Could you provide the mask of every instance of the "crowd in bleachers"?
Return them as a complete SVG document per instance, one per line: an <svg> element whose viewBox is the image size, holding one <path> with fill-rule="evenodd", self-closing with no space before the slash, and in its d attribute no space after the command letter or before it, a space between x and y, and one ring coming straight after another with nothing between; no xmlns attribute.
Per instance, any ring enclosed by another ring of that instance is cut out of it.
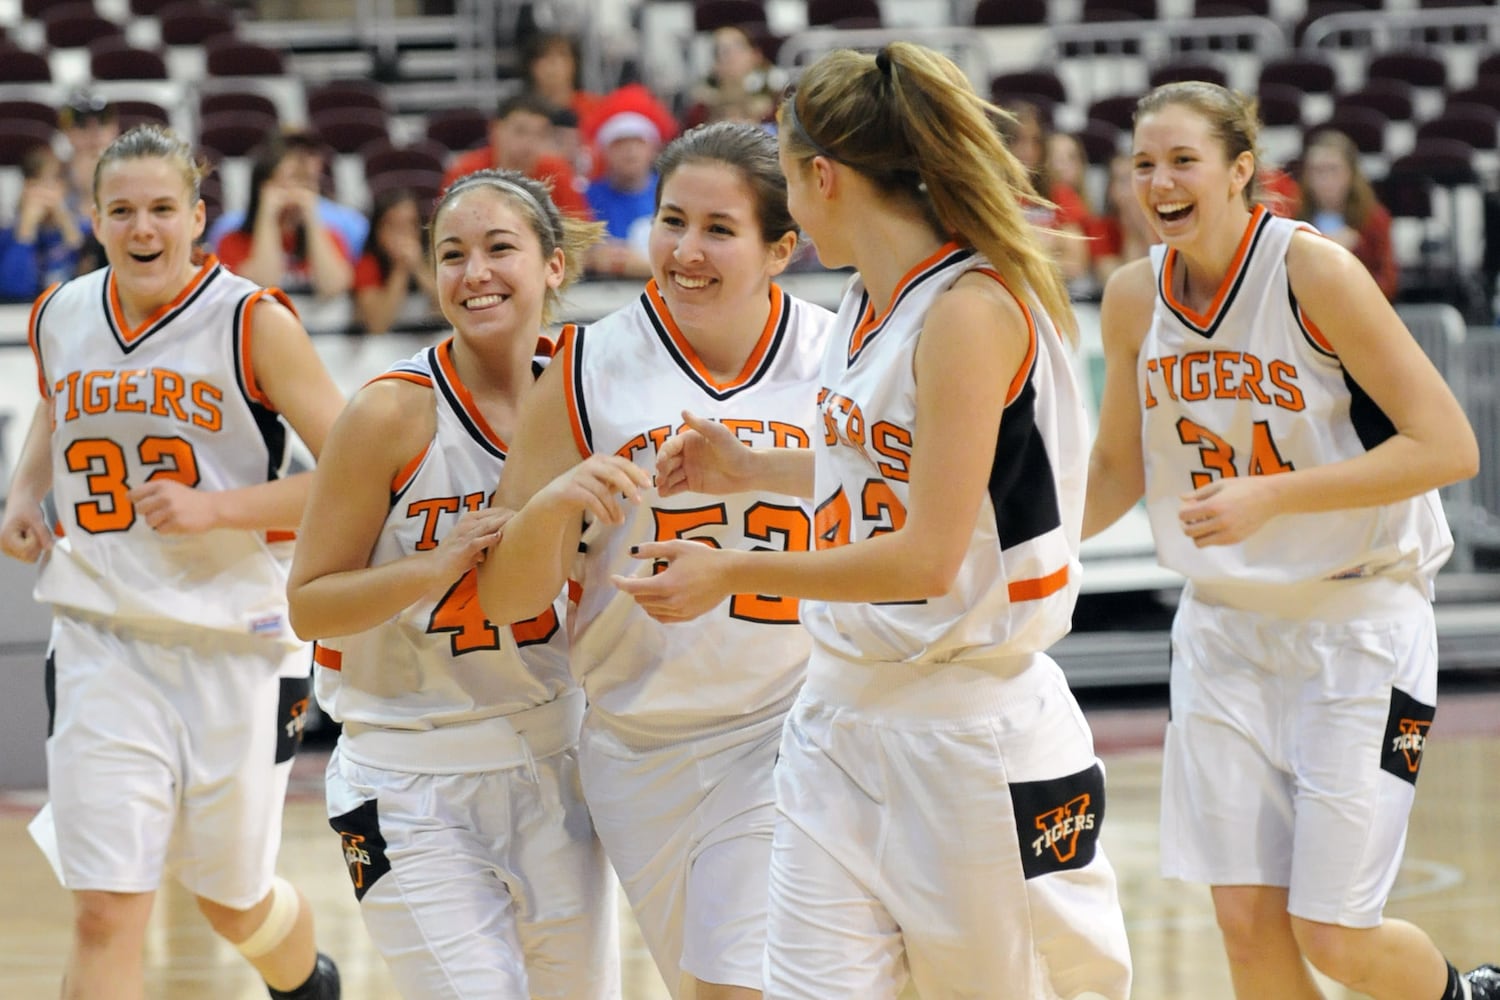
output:
<svg viewBox="0 0 1500 1000"><path fill-rule="evenodd" d="M435 319L415 233L440 186L466 170L502 164L548 180L565 209L606 222L609 238L588 260L593 277L645 278L642 226L654 200L653 154L684 127L724 118L769 122L780 90L797 69L786 53L916 31L986 52L966 68L989 76L981 88L1016 116L1007 133L1048 204L1033 207L1077 296L1096 296L1113 267L1144 252L1151 237L1128 197L1124 143L1136 99L1148 87L1172 79L1203 78L1255 92L1266 126L1266 196L1279 212L1308 220L1360 255L1392 298L1454 300L1475 323L1493 320L1496 262L1500 255L1500 7L1419 0L1077 0L1057 4L955 0L921 9L947 25L903 26L894 3L857 0L638 0L632 21L639 58L614 59L611 80L590 63L595 90L583 87L588 52L618 51L619 41L533 30L501 40L518 53L521 72L497 107L458 101L420 109L395 108L389 83L295 69L286 51L253 41L254 10L216 0L13 0L0 16L0 298L24 302L69 268L92 266L83 176L96 138L140 122L157 121L188 133L218 170L203 188L210 215L209 244L232 269L313 297L352 296L352 324L370 332ZM676 48L688 73L679 79L658 70L662 48ZM667 7L685 16L686 31L662 34ZM34 151L51 147L61 163Z"/></svg>

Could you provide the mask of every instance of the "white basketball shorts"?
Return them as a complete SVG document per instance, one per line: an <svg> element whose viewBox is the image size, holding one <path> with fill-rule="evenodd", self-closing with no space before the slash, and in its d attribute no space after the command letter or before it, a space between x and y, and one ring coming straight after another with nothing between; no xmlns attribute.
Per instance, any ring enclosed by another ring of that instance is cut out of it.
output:
<svg viewBox="0 0 1500 1000"><path fill-rule="evenodd" d="M309 653L258 639L190 629L139 630L60 613L54 618L48 664L55 690L52 728L47 744L49 790L64 881L68 889L137 892L155 891L168 872L193 893L230 908L245 909L260 901L270 889L280 837L283 802L293 756L300 742L309 695Z"/></svg>
<svg viewBox="0 0 1500 1000"><path fill-rule="evenodd" d="M895 1000L910 977L924 1000L1010 996L1052 1000L1090 994L1120 1000L1129 996L1131 965L1115 876L1099 843L1105 811L1103 767L1094 754L1091 733L1057 665L1044 656L1013 678L968 675L948 692L946 665L860 664L839 667L815 649L807 682L787 721L775 782L779 815L773 846L765 998ZM868 699L889 677L909 670L926 676Z"/></svg>
<svg viewBox="0 0 1500 1000"><path fill-rule="evenodd" d="M643 936L673 997L684 973L704 982L760 989L765 945L767 878L774 813L772 778L784 715L777 713L748 727L659 748L632 749L603 727L586 723L580 745L584 792L601 840L632 905Z"/></svg>
<svg viewBox="0 0 1500 1000"><path fill-rule="evenodd" d="M1437 646L1431 605L1413 588L1408 609L1371 619L1339 623L1288 621L1184 598L1172 629L1171 717L1165 743L1161 831L1162 873L1167 877L1218 885L1263 885L1289 888L1289 912L1304 919L1357 928L1377 926L1400 864L1425 738L1435 713Z"/></svg>
<svg viewBox="0 0 1500 1000"><path fill-rule="evenodd" d="M326 786L330 824L342 837L345 858L367 928L403 996L415 1000L617 1000L621 996L614 882L582 801L575 750L568 749L498 771L451 774L404 773L355 763L337 749L328 764Z"/></svg>

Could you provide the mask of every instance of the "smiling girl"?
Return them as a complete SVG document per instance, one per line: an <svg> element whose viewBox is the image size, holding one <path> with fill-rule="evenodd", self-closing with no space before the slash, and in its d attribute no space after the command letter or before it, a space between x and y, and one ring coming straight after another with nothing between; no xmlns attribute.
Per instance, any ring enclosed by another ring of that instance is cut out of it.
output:
<svg viewBox="0 0 1500 1000"><path fill-rule="evenodd" d="M761 989L772 804L771 773L783 719L802 679L809 641L799 624L796 603L749 593L732 595L692 629L670 628L654 622L611 583L611 575L637 571L630 548L662 538L683 538L726 549L811 547L812 513L797 499L771 492L663 497L649 486L658 448L681 425L685 408L721 423L745 443L809 447L814 416L817 366L829 314L793 298L772 282L790 261L797 239L771 137L756 126L724 123L695 129L669 145L657 163L661 178L650 244L653 277L638 301L589 326L568 329L559 361L543 377L522 418L513 467L501 482L498 503L521 509L480 571L480 597L491 620L510 621L535 615L570 574L580 588L570 622L572 667L590 697L581 751L584 792L602 840L636 913L647 943L674 997L690 977L698 1000L756 997Z"/></svg>
<svg viewBox="0 0 1500 1000"><path fill-rule="evenodd" d="M1381 914L1397 875L1426 734L1435 710L1437 651L1432 608L1433 578L1453 547L1436 488L1475 474L1476 441L1460 405L1356 256L1303 224L1274 217L1254 200L1257 124L1253 103L1219 86L1193 81L1159 87L1138 103L1133 137L1134 191L1163 245L1115 273L1104 292L1101 324L1107 370L1088 482L1084 535L1101 531L1144 495L1160 562L1188 578L1172 629L1172 711L1165 745L1161 840L1164 875L1210 884L1237 997L1306 1000L1321 996L1303 960L1357 992L1384 1000L1487 1000L1500 995L1500 969L1487 965L1462 978L1420 929Z"/></svg>
<svg viewBox="0 0 1500 1000"><path fill-rule="evenodd" d="M1066 632L1079 585L1078 525L1082 515L1084 418L1065 339L1074 322L1060 274L1023 214L1032 185L993 127L1000 111L977 96L953 61L923 46L892 42L875 55L837 49L807 67L777 116L789 207L828 266L854 266L821 362L815 450L745 449L702 420L666 444L657 472L659 490L731 491L767 481L818 501L816 552L729 552L671 541L639 546L642 558L668 563L664 572L620 581L655 620L684 622L736 592L799 596L813 644L805 683L787 718L774 777L778 815L772 850L766 965L768 998L895 1000L909 977L925 997L1127 997L1132 974L1114 875L1101 847L1106 788L1089 729L1047 647Z"/></svg>
<svg viewBox="0 0 1500 1000"><path fill-rule="evenodd" d="M30 330L42 394L8 499L0 543L7 555L32 562L47 553L35 594L55 612L47 674L56 696L47 758L59 873L75 900L75 930L62 995L93 1000L144 996L143 948L154 895L169 872L194 895L213 928L251 961L276 997L323 1000L339 996L338 973L314 948L311 912L294 887L274 875L284 794L307 700L307 654L286 623L284 586L291 536L307 496L308 474L281 478L288 422L316 456L343 401L284 296L235 276L194 248L205 227L199 168L188 143L165 130L142 126L105 148L94 173L94 226L109 266L45 291L32 311ZM56 541L40 507L49 488L57 505Z"/></svg>
<svg viewBox="0 0 1500 1000"><path fill-rule="evenodd" d="M403 995L418 1000L478 1000L499 997L605 1000L619 995L613 899L607 866L579 792L576 746L584 696L569 675L560 581L531 620L511 626L486 620L475 598L475 569L495 543L509 514L486 504L496 482L511 477L507 456L521 407L534 392L545 319L602 227L562 217L541 184L513 171L483 170L455 181L435 208L431 239L439 302L455 333L365 385L333 428L310 500L289 587L293 622L301 636L317 639L319 703L344 726L326 778L330 824L340 834L365 923Z"/></svg>

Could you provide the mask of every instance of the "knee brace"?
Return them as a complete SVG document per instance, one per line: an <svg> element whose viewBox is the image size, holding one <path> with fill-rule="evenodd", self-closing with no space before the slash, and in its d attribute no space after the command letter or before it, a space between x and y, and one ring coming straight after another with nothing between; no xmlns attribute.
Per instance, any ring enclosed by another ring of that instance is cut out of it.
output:
<svg viewBox="0 0 1500 1000"><path fill-rule="evenodd" d="M253 961L268 954L281 944L291 933L299 916L301 904L297 891L293 885L281 877L275 877L270 893L271 905L263 922L250 936L235 946L244 957Z"/></svg>

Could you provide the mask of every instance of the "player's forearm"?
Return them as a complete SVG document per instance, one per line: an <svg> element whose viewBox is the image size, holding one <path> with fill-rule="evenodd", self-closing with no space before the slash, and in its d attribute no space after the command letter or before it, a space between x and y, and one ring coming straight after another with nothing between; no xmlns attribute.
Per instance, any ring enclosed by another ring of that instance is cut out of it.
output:
<svg viewBox="0 0 1500 1000"><path fill-rule="evenodd" d="M52 486L51 429L50 403L45 399L39 401L33 412L32 419L12 476L6 499L7 503L39 505Z"/></svg>
<svg viewBox="0 0 1500 1000"><path fill-rule="evenodd" d="M756 464L753 482L745 485L745 491L763 491L804 498L811 498L815 489L814 454L811 449L778 447L755 449Z"/></svg>
<svg viewBox="0 0 1500 1000"><path fill-rule="evenodd" d="M434 575L438 563L425 553L416 553L402 559L372 567L331 573L306 582L289 584L287 593L292 627L301 639L310 640L349 635L365 631L389 620L441 586L442 582Z"/></svg>
<svg viewBox="0 0 1500 1000"><path fill-rule="evenodd" d="M942 595L952 587L961 560L935 558L933 549L904 529L848 545L808 552L731 551L723 554L723 581L731 593L752 593L847 603L872 603L921 600Z"/></svg>
<svg viewBox="0 0 1500 1000"><path fill-rule="evenodd" d="M295 530L300 523L312 481L312 471L307 471L264 483L217 492L213 494L216 527L252 530Z"/></svg>
<svg viewBox="0 0 1500 1000"><path fill-rule="evenodd" d="M571 509L528 502L505 527L500 541L480 565L478 573L478 593L485 617L495 624L508 624L533 618L550 606L566 582L569 568L576 552L581 514Z"/></svg>

